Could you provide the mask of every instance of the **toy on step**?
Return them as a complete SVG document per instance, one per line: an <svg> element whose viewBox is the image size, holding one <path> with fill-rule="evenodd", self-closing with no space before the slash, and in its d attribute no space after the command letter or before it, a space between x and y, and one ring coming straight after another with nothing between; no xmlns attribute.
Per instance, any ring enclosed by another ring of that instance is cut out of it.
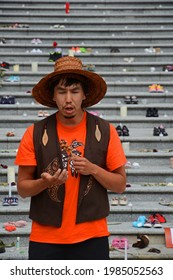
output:
<svg viewBox="0 0 173 280"><path fill-rule="evenodd" d="M137 237L137 242L133 244L132 243L132 247L137 247L141 249L142 249L148 246L149 242L149 237L146 235L138 234Z"/></svg>
<svg viewBox="0 0 173 280"><path fill-rule="evenodd" d="M7 177L9 189L8 194L9 195L3 198L3 206L17 206L18 204L18 198L16 196L12 196L12 186L15 185L15 168L12 166L8 166L7 169Z"/></svg>
<svg viewBox="0 0 173 280"><path fill-rule="evenodd" d="M69 1L66 1L65 8L66 13L67 15L70 11L70 5Z"/></svg>
<svg viewBox="0 0 173 280"><path fill-rule="evenodd" d="M52 45L54 49L54 51L52 51L49 53L49 57L48 61L50 62L54 62L63 56L62 53L62 49L60 47L59 48L57 43L55 40L52 44Z"/></svg>

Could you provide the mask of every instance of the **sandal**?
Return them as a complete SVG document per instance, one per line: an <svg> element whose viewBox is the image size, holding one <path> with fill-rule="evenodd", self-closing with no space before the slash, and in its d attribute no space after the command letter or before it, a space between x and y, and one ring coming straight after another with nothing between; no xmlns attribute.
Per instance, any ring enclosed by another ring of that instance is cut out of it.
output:
<svg viewBox="0 0 173 280"><path fill-rule="evenodd" d="M119 204L119 200L118 197L114 197L113 199L112 197L111 204L111 205L116 206L120 205Z"/></svg>
<svg viewBox="0 0 173 280"><path fill-rule="evenodd" d="M152 248L147 251L150 252L151 252L159 254L161 251L159 249L155 248Z"/></svg>
<svg viewBox="0 0 173 280"><path fill-rule="evenodd" d="M5 230L11 232L11 231L15 231L16 229L17 228L13 225L7 225L9 226L5 226Z"/></svg>
<svg viewBox="0 0 173 280"><path fill-rule="evenodd" d="M20 228L26 226L27 224L27 222L23 220L18 220L20 221L12 222L8 222L4 223L3 227L6 228L4 227L9 226L13 225Z"/></svg>
<svg viewBox="0 0 173 280"><path fill-rule="evenodd" d="M0 163L0 168L7 169L9 167L7 165L1 164Z"/></svg>
<svg viewBox="0 0 173 280"><path fill-rule="evenodd" d="M9 137L15 136L15 135L14 131L10 131L6 133L6 136Z"/></svg>
<svg viewBox="0 0 173 280"><path fill-rule="evenodd" d="M159 204L165 206L169 206L170 205L170 201L168 201L165 199L161 198L159 201Z"/></svg>
<svg viewBox="0 0 173 280"><path fill-rule="evenodd" d="M126 196L123 196L119 198L119 205L124 206L126 206L128 204L128 200Z"/></svg>
<svg viewBox="0 0 173 280"><path fill-rule="evenodd" d="M44 117L44 113L41 109L38 113L38 117Z"/></svg>

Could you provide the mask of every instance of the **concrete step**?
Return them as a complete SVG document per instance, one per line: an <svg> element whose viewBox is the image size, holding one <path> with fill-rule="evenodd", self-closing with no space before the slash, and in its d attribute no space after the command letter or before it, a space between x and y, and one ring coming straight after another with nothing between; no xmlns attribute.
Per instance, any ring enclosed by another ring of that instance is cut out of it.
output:
<svg viewBox="0 0 173 280"><path fill-rule="evenodd" d="M141 18L139 22L138 19L128 17L124 18L127 30L128 29L137 28L137 26L143 28L151 28L152 25L156 28L171 28L173 22L171 18L163 19L162 18L158 20L153 19L147 20L147 18ZM68 27L68 31L70 29L79 28L79 22L74 19L72 19L69 23L65 18L63 21L58 19L52 20L52 18L49 19L41 21L39 21L39 28L41 29L48 28L53 30L57 30L59 31L65 28L65 31ZM115 23L117 28L125 28L124 26L124 22L119 20L119 19L114 18L114 20L112 21L101 22L97 22L92 18L93 19L88 22L87 20L80 21L80 27L83 28L106 28L115 28ZM38 23L37 19L29 20L23 18L21 21L20 17L16 23L21 24L29 27L23 27L17 30L21 30L25 31L29 29L38 29ZM9 27L14 25L14 21L11 17L8 19L4 18L0 18L0 26L1 30L11 28ZM62 26L60 27L56 27L57 25Z"/></svg>
<svg viewBox="0 0 173 280"><path fill-rule="evenodd" d="M168 73L163 70L163 67L167 65L171 65L173 62L173 57L172 59L172 63L170 60L164 61L164 63L161 61L156 62L154 57L148 62L142 61L144 62L136 62L136 58L134 57L124 57L121 62L118 62L112 61L113 57L107 57L107 61L103 62L92 61L96 59L90 58L90 62L85 56L83 56L82 61L84 66L87 65L91 65L95 66L95 68L94 72L103 71L127 72L154 72L158 74L159 76L160 72ZM22 72L32 72L32 61L28 62L24 61L18 61L18 59L15 63L14 61L10 62L11 59L7 59L10 63L10 69L4 73L5 75L14 71L14 65L18 64L19 66L19 73ZM45 72L49 73L49 72L53 71L54 66L54 62L46 62L46 58L44 62L37 61L38 72ZM134 62L130 62L128 64L128 60L130 61L130 59L134 60Z"/></svg>
<svg viewBox="0 0 173 280"><path fill-rule="evenodd" d="M173 201L173 192L170 186L168 191L168 187L165 187L166 190L164 195L163 189L159 188L159 192L156 191L156 195L154 199L146 199L152 194L154 198L154 195L152 189L154 186L150 188L150 192L143 194L143 200L139 194L140 192L133 197L132 192L130 196L130 191L127 191L126 195L128 199L128 205L124 206L119 205L115 206L111 205L111 200L116 194L109 193L110 205L110 213L107 219L110 222L126 222L130 220L132 221L136 220L141 214L147 217L153 213L161 213L166 217L167 222L171 222L173 213L173 207L161 205L159 202L161 198L169 201ZM11 193L19 198L19 202L18 206L3 206L2 203L4 197L8 195L4 193L0 195L1 199L0 212L1 222L14 221L15 219L20 220L24 220L29 221L28 213L29 215L30 198L22 199L15 191ZM143 186L144 187L147 191L147 187ZM132 183L132 189L134 188ZM143 188L141 186L140 190ZM146 179L145 182L146 185ZM6 188L8 187L3 187ZM137 192L137 187L136 190Z"/></svg>
<svg viewBox="0 0 173 280"><path fill-rule="evenodd" d="M70 9L70 13L74 13L76 11L79 13L84 12L84 8L85 8L85 12L98 12L96 11L102 12L106 14L114 12L120 12L118 11L124 12L135 13L137 12L142 14L145 13L149 13L167 12L169 13L172 8L172 5L167 4L162 6L163 5L154 4L150 3L141 5L136 2L136 6L134 3L125 3L125 5L121 4L113 3L101 3L97 3L100 5L97 5L95 1L95 3L82 3L77 2L75 3L71 3ZM8 4L10 5L6 5L3 3L0 4L0 9L3 9L3 11L8 12L20 11L25 12L29 11L30 12L36 11L37 12L43 11L51 13L53 13L55 9L54 8L54 3L49 2L51 3L46 3L42 5L37 4L37 3L32 6L31 3L27 3L27 7L25 4L20 4L14 3L14 5ZM64 3L58 3L57 7L57 11L60 12L64 12ZM38 7L39 5L39 9L38 11Z"/></svg>
<svg viewBox="0 0 173 280"><path fill-rule="evenodd" d="M51 26L46 28L20 28L5 28L1 27L1 24L0 24L2 36L4 36L9 42L10 38L10 34L15 41L15 43L19 43L20 38L19 38L22 34L23 36L23 42L28 42L30 38L31 35L33 38L39 34L39 38L40 38L48 33L49 33L50 39L48 36L45 40L44 38L44 43L49 42L50 42L52 36L57 36L57 29L59 34L60 39L64 37L65 39L69 37L69 31L72 37L85 36L101 36L116 36L114 37L121 36L140 36L141 38L141 32L143 35L150 36L152 35L157 36L163 36L166 32L167 36L169 35L173 35L173 28L171 27L164 26L162 25L157 27L151 28L137 27L139 28L132 27L130 28L126 26L122 27L109 27L105 28L101 27L95 28L90 27L86 28L82 27L78 28L64 27L64 26L58 29L58 28L51 28ZM29 38L27 40L27 34Z"/></svg>
<svg viewBox="0 0 173 280"><path fill-rule="evenodd" d="M113 12L109 14L107 14L104 12L93 11L93 13L90 11L84 13L84 11L83 10L80 14L76 11L75 11L69 15L71 16L67 18L68 15L59 11L55 10L50 13L45 12L43 11L39 12L38 10L29 12L27 10L25 14L23 11L15 11L14 9L14 12L10 11L11 12L4 12L0 15L2 19L7 17L12 18L16 22L18 22L18 18L28 20L31 18L39 21L43 21L43 19L48 20L50 19L54 21L57 17L63 21L65 19L70 22L72 20L76 19L79 23L85 19L89 21L94 19L95 22L106 21L113 21L115 17L116 18L124 22L124 18L130 18L138 20L145 18L149 19L147 20L157 19L157 21L165 19L172 18L172 16L171 12L166 13L165 11L159 11L157 10L150 13L148 10L147 13L141 13L141 14L136 11L135 11L131 13L122 11L123 12L117 11Z"/></svg>
<svg viewBox="0 0 173 280"><path fill-rule="evenodd" d="M144 123L143 127L146 128L150 128L150 132L149 136L152 137L157 137L161 138L163 136L153 136L153 131L154 127L157 127L161 125L159 124L163 124L167 130L168 128L172 128L172 122L173 118L172 116L164 117L166 118L161 117L153 118L155 117L149 118L148 118L144 116L129 116L123 117L115 115L106 115L102 117L106 120L107 120L115 126L116 126L121 123L124 125L128 126L129 129L134 128L134 127L139 128L141 127L141 123ZM12 129L19 127L19 128L26 127L39 120L41 118L36 115L38 114L32 115L31 114L27 115L22 114L20 115L9 116L5 115L0 115L0 123L2 128ZM164 136L164 137L168 137L169 135L168 136Z"/></svg>
<svg viewBox="0 0 173 280"><path fill-rule="evenodd" d="M115 92L113 93L119 92L118 94L123 93L121 92L126 92L127 95L132 95L134 91L135 92L141 92L141 94L148 94L148 86L155 83L156 84L161 84L165 89L166 93L171 92L172 92L172 87L173 83L172 80L166 81L162 81L162 83L160 83L159 77L157 80L153 80L152 83L147 81L123 82L125 81L108 81L107 84L108 90L107 88L107 93L109 94L113 92ZM26 92L29 90L31 91L32 89L39 80L31 81L12 82L7 82L1 81L1 87L5 93L7 91L15 92L19 92L21 91Z"/></svg>
<svg viewBox="0 0 173 280"><path fill-rule="evenodd" d="M132 247L133 244L137 242L137 238L135 236L131 242L129 242L129 248L127 252L127 259L130 260L161 260L159 259L166 260L172 260L173 256L172 251L171 249L166 247L165 244L155 243L157 242L153 243L150 242L148 246L144 249L140 249ZM20 248L12 247L10 248L6 248L6 252L2 254L0 254L0 259L3 260L27 260L28 258L28 244L29 240L27 238L23 246L20 246ZM125 254L124 250L111 250L110 248L110 258L113 260L123 260L125 257L124 252ZM153 247L161 251L159 254L148 252ZM109 237L110 247L111 249L111 244L114 237L114 236ZM10 241L16 243L16 238L11 238ZM23 240L22 236L19 241ZM127 237L124 234L123 237Z"/></svg>
<svg viewBox="0 0 173 280"><path fill-rule="evenodd" d="M106 10L107 7L114 5L118 7L124 7L128 6L133 8L134 7L142 7L146 6L153 7L159 7L159 9L163 7L165 7L171 5L171 0L165 0L167 1L161 0L153 0L151 3L149 0L145 0L141 2L139 2L135 0L125 0L121 3L117 0L111 0L108 2L101 2L98 0L89 0L86 4L85 0L82 0L78 1L72 1L72 3L76 8L76 6L79 7L83 5L87 7L91 5L91 6L96 4L101 7L104 6ZM19 6L24 3L26 5L31 6L32 4L29 0L25 0L21 2L17 0L14 0L14 3L12 0L7 0L2 4L6 6L7 3L12 4ZM48 1L46 0L42 0L41 3L43 6L48 5L52 5L56 3L56 0L52 0ZM40 2L39 0L35 0L35 5L40 7ZM60 0L59 3L59 4L64 6L64 1Z"/></svg>
<svg viewBox="0 0 173 280"><path fill-rule="evenodd" d="M113 33L107 35L101 35L97 36L91 35L85 36L87 35L60 36L56 37L55 34L48 36L46 32L42 32L42 30L38 30L38 32L33 35L28 35L23 32L20 36L12 33L20 34L18 31L14 31L10 29L8 35L8 32L4 30L6 35L4 36L8 43L0 45L0 49L3 51L9 51L12 44L15 46L17 52L17 49L22 50L20 51L32 50L35 45L30 43L32 39L36 36L41 40L43 40L41 44L36 45L36 47L49 52L52 46L52 42L56 40L58 44L61 48L67 47L88 45L88 47L98 48L96 49L102 48L102 53L105 47L116 47L120 49L120 53L124 49L131 48L135 49L139 48L139 51L142 47L144 49L150 47L148 46L158 47L162 48L162 51L166 50L169 51L169 47L171 47L173 43L173 35L158 34L160 35L138 35L140 34L135 35L131 34L125 35L117 35ZM20 42L22 38L22 43Z"/></svg>
<svg viewBox="0 0 173 280"><path fill-rule="evenodd" d="M107 92L104 98L100 103L95 105L90 108L89 109L93 111L97 111L100 110L105 109L105 106L108 106L108 108L114 107L115 110L121 107L122 106L127 106L127 108L135 114L136 109L144 110L143 111L150 107L154 107L158 108L159 111L165 110L166 112L172 106L173 98L173 92L166 89L165 89L163 93L149 93L148 90L147 85L146 88L145 92L141 92L140 90L135 92L134 91L129 93L128 91L124 92L117 92L115 91L111 92ZM19 90L14 92L10 91L3 91L6 89L4 84L4 87L1 88L0 97L0 98L4 96L15 96L16 106L21 107L21 108L27 104L27 106L31 106L31 105L35 107L35 101L32 96L31 92L23 91ZM138 100L138 104L126 104L124 101L125 96L136 96ZM41 105L37 104L38 108L44 107ZM46 109L50 111L50 108L46 108ZM6 105L4 103L4 109Z"/></svg>
<svg viewBox="0 0 173 280"><path fill-rule="evenodd" d="M159 80L160 84L163 84L163 82L167 82L169 85L169 81L171 81L173 76L173 71L169 72L159 71L161 72L153 72L149 71L145 72L133 72L123 71L119 72L112 69L112 71L97 71L97 73L103 77L107 82L112 82L116 81L121 82L125 82L127 83L131 81L136 82L148 82L148 85L153 84L153 81L156 81L159 76ZM17 72L17 76L20 78L21 82L28 81L32 81L36 83L44 76L48 73L48 71L44 71L44 72L41 71L34 73L30 71L19 71L21 72ZM10 71L5 71L3 79L3 83L9 83L7 84L11 83L5 80L11 76L16 76L16 72Z"/></svg>
<svg viewBox="0 0 173 280"><path fill-rule="evenodd" d="M173 157L173 151L171 152L140 152L132 151L126 153L127 160L133 163L134 162L138 162L141 167L144 166L148 165L146 164L168 167L170 166L170 157ZM7 153L0 153L0 159L3 164L4 161L6 165L12 165L15 159L16 155L16 153L14 152L9 152Z"/></svg>
<svg viewBox="0 0 173 280"><path fill-rule="evenodd" d="M116 104L116 98L112 104L103 102L92 108L87 109L93 111L97 112L100 116L115 116L113 115L120 116L121 114L121 108L126 107L127 109L127 113L128 117L135 117L133 116L145 117L147 118L146 122L147 121L155 122L155 119L160 117L161 119L166 118L172 116L172 111L173 107L172 104L165 103L164 102L162 106L154 103L148 103L147 105L135 104L137 105ZM27 103L20 103L18 102L23 100L21 100L17 96L15 104L0 104L0 116L6 116L8 119L9 112L15 116L16 115L22 116L24 114L30 115L34 115L36 116L38 114L39 110L46 110L51 114L55 112L57 110L49 109L48 109L41 105L36 104L32 99ZM156 108L158 112L158 117L147 117L146 115L149 108ZM22 97L21 99L25 99ZM161 121L160 118L159 121ZM8 112L7 110L8 107Z"/></svg>
<svg viewBox="0 0 173 280"><path fill-rule="evenodd" d="M145 63L150 63L153 65L152 66L158 63L163 63L163 65L167 64L167 61L171 62L172 60L173 62L173 54L170 52L155 54L157 53L145 53L143 48L142 52L133 53L133 56L128 51L123 53L119 52L120 53L110 53L111 48L108 49L108 50L104 52L101 50L98 52L97 50L93 51L89 54L85 53L86 54L82 54L80 53L74 55L79 58L83 61L81 62L87 63L92 62L92 64L98 63L99 61L103 63L108 63L108 61L111 66L113 62L114 63L123 63L124 59L133 57L136 63L140 63L138 62ZM14 54L10 51L5 50L1 55L2 60L8 62L13 66L14 64L27 62L31 65L32 61L37 61L39 65L39 63L44 63L48 62L49 54L47 53L43 53L39 54L18 52ZM68 52L68 49L64 50L63 48L63 52L66 56ZM49 62L49 66L50 65L53 67L54 64ZM128 66L133 65L133 63L129 64L127 63ZM68 47L71 48L72 46Z"/></svg>
<svg viewBox="0 0 173 280"><path fill-rule="evenodd" d="M173 224L168 222L161 225L164 226L159 229L149 228L151 229L141 228L136 228L132 227L132 223L130 222L122 222L108 223L108 227L110 232L109 243L111 248L112 241L115 237L120 239L124 237L128 239L129 247L127 251L127 255L128 259L172 259L173 255L171 248L166 248L165 244L164 227L173 227ZM1 240L6 244L10 244L13 242L16 244L17 237L20 237L20 247L18 248L14 247L6 248L6 252L0 255L0 259L28 259L28 252L29 234L31 225L29 222L26 227L22 228L17 228L17 230L10 233L5 231L3 228L3 223L1 223L0 228L1 228L0 233ZM136 248L131 245L137 242L137 234L146 234L149 238L149 244L146 248L142 249ZM110 255L111 259L124 259L124 250L111 250ZM148 250L153 247L159 249L161 254L149 253Z"/></svg>
<svg viewBox="0 0 173 280"><path fill-rule="evenodd" d="M130 136L126 137L125 136L120 137L122 142L128 142L129 144L130 150L138 150L138 151L158 149L159 150L172 150L172 137L169 128L165 130L168 132L168 137L155 137L151 136L152 131L151 133L150 129L145 128L141 129L136 128L131 128L130 131ZM1 131L0 146L2 150L3 151L7 151L13 149L17 150L19 143L24 132L26 128L26 126L22 128L13 127L9 128L2 128ZM13 130L14 128L15 133L15 137L7 137L6 134L9 130ZM140 133L141 131L141 135L140 137ZM142 133L144 133L143 137ZM3 153L5 152L0 152Z"/></svg>
<svg viewBox="0 0 173 280"><path fill-rule="evenodd" d="M163 244L164 245L156 244L151 244L145 248L143 249L133 248L131 243L127 253L127 259L130 260L172 260L173 256L172 251L170 248L165 248L167 247ZM27 260L28 258L28 246L22 246L18 249L14 247L10 248L6 248L6 252L2 254L0 254L0 259L3 260ZM110 259L113 260L121 260L125 259L124 250L111 250L110 253ZM155 248L160 250L160 254L148 252L149 249L153 248L153 245L155 245L154 249ZM110 237L110 246L112 241ZM133 242L136 243L136 240Z"/></svg>
<svg viewBox="0 0 173 280"><path fill-rule="evenodd" d="M138 184L133 183L132 182L131 187L127 187L123 195L119 195L110 191L108 193L109 199L111 204L111 199L116 196L120 197L124 195L126 195L129 201L129 203L133 201L139 201L137 202L146 201L150 201L150 202L158 200L159 202L160 198L164 198L166 200L171 201L172 198L173 200L173 187L171 183L173 180L169 181L171 182L150 183L143 183L145 182ZM8 196L9 192L9 187L7 182L0 182L0 193L1 197ZM18 195L17 192L17 186L11 186L11 191L13 195Z"/></svg>
<svg viewBox="0 0 173 280"><path fill-rule="evenodd" d="M158 163L154 164L154 168L151 168L147 161L141 164L140 168L132 168L126 169L127 178L128 182L132 183L136 183L147 182L145 183L155 182L159 183L161 182L165 182L169 180L172 181L172 168L170 167L170 163L168 158L168 163L160 166ZM3 182L7 182L7 170L5 169L1 169L0 172L0 181ZM15 176L17 179L17 168L16 166ZM13 160L11 160L10 162L11 166L13 164ZM5 161L4 163L1 164L5 164Z"/></svg>

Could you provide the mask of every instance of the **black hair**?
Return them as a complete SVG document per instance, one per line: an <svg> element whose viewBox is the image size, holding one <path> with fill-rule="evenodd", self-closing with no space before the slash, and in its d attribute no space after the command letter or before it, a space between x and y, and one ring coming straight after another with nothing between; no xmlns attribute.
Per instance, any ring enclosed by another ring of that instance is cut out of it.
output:
<svg viewBox="0 0 173 280"><path fill-rule="evenodd" d="M88 92L88 79L85 77L81 75L68 73L66 74L59 75L51 79L51 80L49 84L50 92L53 97L54 91L54 89L57 84L61 81L61 84L65 86L66 87L76 84L81 84L82 88L84 92L85 96L87 96Z"/></svg>

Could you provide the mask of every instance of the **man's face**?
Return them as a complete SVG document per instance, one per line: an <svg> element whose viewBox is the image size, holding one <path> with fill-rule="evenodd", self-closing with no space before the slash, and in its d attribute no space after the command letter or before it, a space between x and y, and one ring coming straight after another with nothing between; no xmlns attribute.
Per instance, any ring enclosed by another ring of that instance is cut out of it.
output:
<svg viewBox="0 0 173 280"><path fill-rule="evenodd" d="M86 98L82 87L81 83L75 83L69 86L65 86L61 81L55 86L54 91L54 95L53 99L56 103L59 110L59 113L63 115L63 117L68 118L74 118L77 114L81 112L82 110L81 106L84 99Z"/></svg>

